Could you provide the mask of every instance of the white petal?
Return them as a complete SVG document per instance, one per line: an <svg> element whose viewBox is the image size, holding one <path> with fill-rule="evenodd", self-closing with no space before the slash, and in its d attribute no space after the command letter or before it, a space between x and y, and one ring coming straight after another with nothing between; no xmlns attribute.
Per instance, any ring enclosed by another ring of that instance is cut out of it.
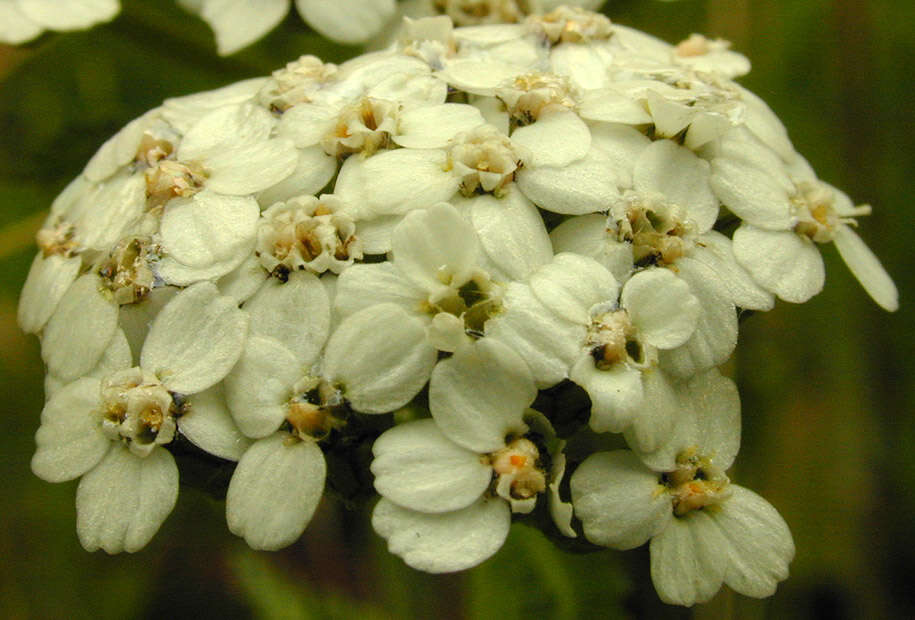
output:
<svg viewBox="0 0 915 620"><path fill-rule="evenodd" d="M737 261L732 248L731 240L716 231L712 230L702 235L690 256L708 267L717 274L730 293L733 301L739 308L766 311L770 310L774 304L774 296L756 283L751 276Z"/></svg>
<svg viewBox="0 0 915 620"><path fill-rule="evenodd" d="M410 281L390 262L375 264L356 264L343 271L337 281L337 292L334 302L336 310L345 316L379 303L395 303L411 313L420 313L420 305L429 295Z"/></svg>
<svg viewBox="0 0 915 620"><path fill-rule="evenodd" d="M205 190L188 199L170 201L166 206L161 221L160 231L163 250L175 260L192 267L204 267L233 258L240 253L249 254L254 245L260 212L257 202L251 197L226 196Z"/></svg>
<svg viewBox="0 0 915 620"><path fill-rule="evenodd" d="M303 149L319 144L324 137L334 130L340 110L337 106L304 102L296 105L284 112L282 117L278 124L277 131L279 135L290 138L298 148Z"/></svg>
<svg viewBox="0 0 915 620"><path fill-rule="evenodd" d="M44 328L42 344L42 357L48 367L48 372L65 381L70 381L86 374L95 366L107 347L117 328L118 305L107 291L103 290L100 278L93 273L82 276L73 283L61 300L56 310Z"/></svg>
<svg viewBox="0 0 915 620"><path fill-rule="evenodd" d="M584 326L573 323L551 312L540 302L527 285L514 282L509 284L503 297L504 310L487 321L485 325L486 337L500 341L520 355L528 365L539 388L550 387L568 377L568 371L580 352L580 345L586 336Z"/></svg>
<svg viewBox="0 0 915 620"><path fill-rule="evenodd" d="M145 369L156 373L168 389L185 394L191 394L204 390L222 379L234 365L241 354L248 328L248 318L230 298L221 296L214 283L202 282L180 292L164 307L154 321L141 353L140 365Z"/></svg>
<svg viewBox="0 0 915 620"><path fill-rule="evenodd" d="M600 54L589 45L585 44L563 43L552 48L550 55L550 64L552 72L561 75L568 76L576 87L583 90L593 90L605 87L607 82L607 75L606 66Z"/></svg>
<svg viewBox="0 0 915 620"><path fill-rule="evenodd" d="M834 232L834 242L842 258L852 273L878 305L891 312L898 310L898 292L894 283L875 255L848 225L839 225Z"/></svg>
<svg viewBox="0 0 915 620"><path fill-rule="evenodd" d="M283 344L297 359L301 367L310 366L317 358L329 335L331 315L330 302L326 291L317 277L310 273L302 271L290 273L285 283L275 278L268 278L255 295L245 304L244 309L250 317L249 329L251 334L275 339Z"/></svg>
<svg viewBox="0 0 915 620"><path fill-rule="evenodd" d="M569 218L551 231L550 236L556 254L563 252L572 252L593 258L611 272L618 282L625 282L633 268L632 244L622 242L618 242L610 236L607 226L607 216L596 213Z"/></svg>
<svg viewBox="0 0 915 620"><path fill-rule="evenodd" d="M201 161L210 172L206 185L209 189L221 193L236 195L250 194L275 185L290 175L298 165L298 152L290 139L284 138L269 138L273 123L272 118L267 110L250 104L218 108L201 119L185 134L177 153L179 161Z"/></svg>
<svg viewBox="0 0 915 620"><path fill-rule="evenodd" d="M599 150L592 148L585 157L565 166L556 168L546 167L531 168L523 167L516 174L516 183L529 199L541 208L558 213L574 215L605 211L609 208L613 201L619 198L616 176L612 173L609 158Z"/></svg>
<svg viewBox="0 0 915 620"><path fill-rule="evenodd" d="M120 168L131 162L136 156L143 137L144 133L158 116L155 110L131 121L103 144L86 165L83 173L90 181L97 182L103 181L115 173Z"/></svg>
<svg viewBox="0 0 915 620"><path fill-rule="evenodd" d="M480 251L478 239L472 227L453 206L447 203L440 203L423 210L417 210L408 214L394 230L392 236L392 247L395 265L418 286L433 292L444 283L460 287L467 282L476 268Z"/></svg>
<svg viewBox="0 0 915 620"><path fill-rule="evenodd" d="M236 268L219 279L217 285L222 295L232 298L237 304L241 304L251 298L263 284L268 275L257 257L252 253Z"/></svg>
<svg viewBox="0 0 915 620"><path fill-rule="evenodd" d="M296 6L303 19L314 29L329 39L342 43L352 44L365 42L379 32L384 25L395 15L395 0L348 0L342 3L331 0L296 0Z"/></svg>
<svg viewBox="0 0 915 620"><path fill-rule="evenodd" d="M695 329L701 310L699 302L691 292L688 284L674 275L670 270L659 268L650 268L635 274L627 281L622 290L620 300L620 306L628 311L632 323L646 342L658 348L669 349L683 344L691 335Z"/></svg>
<svg viewBox="0 0 915 620"><path fill-rule="evenodd" d="M788 566L794 556L795 548L788 526L776 510L765 500L751 491L737 485L730 485L732 496L721 505L721 510L710 514L713 520L717 523L728 542L729 560L724 579L726 584L734 590L744 595L761 598L773 595L778 582L787 578L789 573Z"/></svg>
<svg viewBox="0 0 915 620"><path fill-rule="evenodd" d="M461 447L446 438L430 418L397 426L385 432L373 444L374 459L371 465L376 490L385 498L403 507L428 513L448 512L466 507L477 500L489 486L493 475L491 465L481 461L480 454Z"/></svg>
<svg viewBox="0 0 915 620"><path fill-rule="evenodd" d="M701 371L721 364L726 361L736 346L737 336L737 316L736 309L729 293L708 267L692 259L680 258L676 264L678 277L688 283L692 293L699 302L701 309L695 330L687 342L674 349L666 349L659 352L662 367L679 377L689 376Z"/></svg>
<svg viewBox="0 0 915 620"><path fill-rule="evenodd" d="M418 149L429 149L444 148L453 137L459 133L469 131L485 122L479 110L475 107L467 104L443 103L443 104L420 107L404 112L399 119L399 132L393 138L394 142L402 147Z"/></svg>
<svg viewBox="0 0 915 620"><path fill-rule="evenodd" d="M459 205L461 209L469 207L471 222L489 259L508 280L526 280L533 271L549 262L553 255L551 243L542 219L536 207L512 184L506 195L498 198L488 193L470 199L466 205Z"/></svg>
<svg viewBox="0 0 915 620"><path fill-rule="evenodd" d="M225 260L217 261L201 267L188 266L167 255L162 257L154 267L156 276L169 285L180 286L188 286L200 282L217 280L230 273L241 265L248 256L246 252L239 251Z"/></svg>
<svg viewBox="0 0 915 620"><path fill-rule="evenodd" d="M74 479L94 467L102 458L111 446L111 441L101 432L101 420L98 412L100 405L100 381L94 378L81 378L63 387L48 401L41 413L41 425L35 435L37 447L31 463L33 473L48 482L59 482Z"/></svg>
<svg viewBox="0 0 915 620"><path fill-rule="evenodd" d="M389 551L403 558L408 565L416 569L431 573L443 573L463 570L475 566L488 558L501 548L507 536L511 522L508 503L500 498L483 499L463 509L442 514L429 514L408 510L382 498L373 510L372 525L377 533L387 539Z"/></svg>
<svg viewBox="0 0 915 620"><path fill-rule="evenodd" d="M162 113L164 119L178 131L185 134L202 118L210 112L220 107L238 105L252 100L260 90L268 78L253 78L234 83L221 88L185 96L167 99L163 104Z"/></svg>
<svg viewBox="0 0 915 620"><path fill-rule="evenodd" d="M538 300L558 316L585 326L591 324L590 308L596 304L611 301L615 303L619 288L617 282L610 272L593 259L573 253L560 253L555 256L552 262L535 272L530 279L530 286Z"/></svg>
<svg viewBox="0 0 915 620"><path fill-rule="evenodd" d="M507 434L522 432L526 429L522 416L525 408L531 404L536 396L536 388L527 366L521 358L504 344L483 338L436 365L431 377L429 392L430 410L439 427L448 438L469 449L481 453L492 452L503 447Z"/></svg>
<svg viewBox="0 0 915 620"><path fill-rule="evenodd" d="M299 441L284 433L276 433L253 444L241 458L230 482L226 498L226 519L231 532L244 538L253 549L274 550L287 546L299 538L310 520L323 494L326 466L323 454L317 444L311 441Z"/></svg>
<svg viewBox="0 0 915 620"><path fill-rule="evenodd" d="M287 413L286 403L293 397L293 386L305 373L295 356L280 342L271 338L252 335L247 340L241 358L225 379L225 392L226 402L235 422L243 433L250 437L261 438L275 432L283 422Z"/></svg>
<svg viewBox="0 0 915 620"><path fill-rule="evenodd" d="M261 38L281 21L289 10L289 0L262 0L256 3L245 0L204 0L200 14L213 30L216 38L218 53L223 56L232 54Z"/></svg>
<svg viewBox="0 0 915 620"><path fill-rule="evenodd" d="M234 422L225 403L222 384L217 385L192 396L188 400L190 410L178 419L179 431L195 445L208 453L224 459L238 461L251 443L240 431Z"/></svg>
<svg viewBox="0 0 915 620"><path fill-rule="evenodd" d="M683 518L671 519L661 533L652 539L650 547L652 580L661 600L667 603L688 606L709 600L720 588L728 565L728 545L721 532L706 512L695 511Z"/></svg>
<svg viewBox="0 0 915 620"><path fill-rule="evenodd" d="M357 411L365 413L384 413L394 410L410 401L422 388L428 379L436 360L436 351L426 340L425 324L418 318L411 316L399 306L387 303L374 305L348 317L341 322L328 341L324 359L324 374L329 380L343 384L345 397Z"/></svg>
<svg viewBox="0 0 915 620"><path fill-rule="evenodd" d="M625 430L626 441L640 457L649 452L657 450L669 437L683 412L681 404L670 380L660 368L652 367L641 371L642 379L643 399L639 412L633 419L630 427ZM652 462L643 458L645 463L656 469Z"/></svg>
<svg viewBox="0 0 915 620"><path fill-rule="evenodd" d="M623 550L639 547L664 527L672 516L671 498L660 485L658 474L648 469L629 450L593 453L575 471L570 481L572 500L576 515L582 522L585 536L591 543Z"/></svg>
<svg viewBox="0 0 915 620"><path fill-rule="evenodd" d="M146 183L143 175L139 174L130 175L126 174L117 175L95 186L82 200L85 211L80 214L76 222L77 240L83 246L107 252L144 213L146 201Z"/></svg>
<svg viewBox="0 0 915 620"><path fill-rule="evenodd" d="M54 254L45 258L40 251L34 258L20 296L17 317L20 328L27 333L36 333L42 329L77 276L82 264L80 256L66 257Z"/></svg>
<svg viewBox="0 0 915 620"><path fill-rule="evenodd" d="M819 250L812 241L791 231L769 231L744 223L735 231L732 246L737 260L763 288L772 292L780 298L791 303L803 303L821 291L825 280L825 270Z"/></svg>
<svg viewBox="0 0 915 620"><path fill-rule="evenodd" d="M570 379L587 391L592 403L589 425L596 432L620 432L630 425L635 417L640 413L644 398L641 371L624 364L617 364L606 370L596 368L593 357L588 352L582 353L569 372Z"/></svg>
<svg viewBox="0 0 915 620"><path fill-rule="evenodd" d="M173 458L164 448L157 447L145 458L136 457L125 446L115 445L98 465L82 477L76 494L77 532L82 546L90 552L100 548L110 554L137 551L146 545L172 510L178 497L178 470Z"/></svg>
<svg viewBox="0 0 915 620"><path fill-rule="evenodd" d="M602 151L612 162L611 169L618 178L621 187L632 187L632 175L635 165L643 151L652 143L643 133L630 126L613 123L596 123L591 128L592 146Z"/></svg>
<svg viewBox="0 0 915 620"><path fill-rule="evenodd" d="M668 140L659 140L654 142L643 151L636 164L633 174L633 183L636 190L647 192L657 192L665 196L669 201L686 209L688 216L695 224L699 232L705 232L711 228L718 216L718 201L712 193L709 183L710 174L708 162L700 159L688 149Z"/></svg>
<svg viewBox="0 0 915 620"><path fill-rule="evenodd" d="M48 29L64 31L85 29L94 24L112 19L120 11L120 4L118 0L73 0L63 3L50 0L17 0L16 4L26 17Z"/></svg>
<svg viewBox="0 0 915 620"><path fill-rule="evenodd" d="M118 318L119 326L124 333L130 346L132 359L135 360L134 364L138 363L143 344L148 334L151 323L165 305L178 293L179 289L169 286L163 287L154 287L146 298L139 302L122 306Z"/></svg>
<svg viewBox="0 0 915 620"><path fill-rule="evenodd" d="M734 138L723 140L720 154L711 163L712 176L709 183L721 203L742 219L756 226L772 230L784 230L793 226L792 208L788 194L791 184L784 171L784 165L776 155L752 139L741 138L739 134L734 134Z"/></svg>
<svg viewBox="0 0 915 620"><path fill-rule="evenodd" d="M516 129L511 135L512 142L530 152L524 163L531 168L545 166L559 168L581 159L587 154L591 144L591 135L587 126L574 112L558 106L554 108L546 108L535 123Z"/></svg>
<svg viewBox="0 0 915 620"><path fill-rule="evenodd" d="M351 157L344 162L337 179L334 192L341 200L353 206L355 215L360 219L370 219L379 215L409 212L414 209L423 208L448 199L457 191L460 181L458 177L445 170L446 158L445 152L441 150L413 149L396 149L375 154L369 158Z"/></svg>
<svg viewBox="0 0 915 620"><path fill-rule="evenodd" d="M740 402L737 387L733 380L724 376L715 368L690 379L684 386L685 390L684 407L688 409L695 415L696 435L697 445L700 445L705 455L712 459L716 467L726 471L731 466L739 450L741 431Z"/></svg>
<svg viewBox="0 0 915 620"><path fill-rule="evenodd" d="M9 45L20 45L38 36L44 30L40 25L31 20L22 13L14 1L7 0L0 3L0 42Z"/></svg>
<svg viewBox="0 0 915 620"><path fill-rule="evenodd" d="M648 124L652 122L652 118L643 104L634 100L611 89L591 91L583 95L578 111L582 118L594 121L600 121L617 124L636 125Z"/></svg>
<svg viewBox="0 0 915 620"><path fill-rule="evenodd" d="M519 66L491 59L481 60L474 58L456 58L448 61L444 69L436 74L441 79L456 89L477 95L488 96L493 96L499 86L512 80L524 71Z"/></svg>
<svg viewBox="0 0 915 620"><path fill-rule="evenodd" d="M316 194L330 182L337 169L337 159L327 155L319 145L298 150L298 161L296 167L289 176L272 186L260 192L256 197L260 205L264 208L268 207L277 202L285 201L293 197L308 194Z"/></svg>

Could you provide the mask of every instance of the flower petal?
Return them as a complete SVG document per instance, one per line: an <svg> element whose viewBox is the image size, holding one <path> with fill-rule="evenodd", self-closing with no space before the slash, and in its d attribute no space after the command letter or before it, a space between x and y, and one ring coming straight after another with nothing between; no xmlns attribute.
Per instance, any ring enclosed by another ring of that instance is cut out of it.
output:
<svg viewBox="0 0 915 620"><path fill-rule="evenodd" d="M225 395L227 405L236 424L245 435L256 438L264 437L276 431L283 422L287 414L286 404L293 396L293 385L303 377L305 372L294 355L281 343L274 339L253 335L246 340L244 350L238 362L225 379Z"/></svg>
<svg viewBox="0 0 915 620"><path fill-rule="evenodd" d="M271 338L283 343L286 349L296 357L301 367L307 367L316 361L329 335L331 316L330 301L326 291L318 278L309 272L300 271L290 273L285 283L275 278L268 278L244 307L250 318L249 334Z"/></svg>
<svg viewBox="0 0 915 620"><path fill-rule="evenodd" d="M178 419L179 431L197 447L217 457L237 462L251 443L240 431L233 420L225 401L222 384L217 385L188 398L189 410Z"/></svg>
<svg viewBox="0 0 915 620"><path fill-rule="evenodd" d="M512 432L523 432L526 428L522 418L524 409L532 403L537 393L530 371L524 361L504 344L484 338L456 352L451 358L439 362L433 371L429 390L430 410L438 426L449 439L471 450L481 453L492 452L503 447L506 435Z"/></svg>
<svg viewBox="0 0 915 620"><path fill-rule="evenodd" d="M200 10L200 17L209 24L215 35L218 53L223 56L230 55L258 40L277 25L289 10L289 0L264 0L254 3L244 0L204 0Z"/></svg>
<svg viewBox="0 0 915 620"><path fill-rule="evenodd" d="M382 434L373 445L374 460L371 465L376 490L385 498L403 507L428 513L448 512L466 507L477 500L489 486L493 475L491 465L482 461L479 454L459 446L445 437L430 418L396 426Z"/></svg>
<svg viewBox="0 0 915 620"><path fill-rule="evenodd" d="M511 135L512 142L531 153L525 158L525 165L529 167L539 167L544 166L560 168L581 159L587 154L591 144L591 136L587 125L572 111L560 106L545 108L536 122L516 129Z"/></svg>
<svg viewBox="0 0 915 620"><path fill-rule="evenodd" d="M726 584L734 590L745 595L760 598L771 596L775 591L777 583L787 578L789 573L788 565L794 557L795 549L791 534L786 523L773 506L761 497L749 490L737 485L730 485L731 497L721 505L721 510L710 514L721 530L728 543L727 547L729 560L724 579Z"/></svg>
<svg viewBox="0 0 915 620"><path fill-rule="evenodd" d="M331 0L296 0L296 6L303 19L319 33L332 40L340 43L353 44L365 42L378 33L381 29L395 14L395 0L354 0L342 3Z"/></svg>
<svg viewBox="0 0 915 620"><path fill-rule="evenodd" d="M376 532L387 540L389 551L403 558L408 565L416 569L431 573L442 573L458 571L473 567L487 559L501 548L508 534L511 521L508 503L500 498L481 498L475 503L461 510L440 514L430 514L408 510L382 498L375 507L372 517L372 524Z"/></svg>
<svg viewBox="0 0 915 620"><path fill-rule="evenodd" d="M284 433L277 433L254 443L244 454L231 479L226 498L226 519L231 532L244 538L253 549L274 550L287 546L299 538L310 520L322 497L327 467L322 452L314 441L299 441Z"/></svg>
<svg viewBox="0 0 915 620"><path fill-rule="evenodd" d="M46 323L71 285L76 279L82 264L80 256L67 257L55 254L45 257L39 252L33 260L19 299L17 318L20 328L27 333L38 333Z"/></svg>
<svg viewBox="0 0 915 620"><path fill-rule="evenodd" d="M357 411L364 413L383 413L395 410L410 401L422 388L428 379L436 360L436 351L426 340L425 324L418 318L410 315L399 306L387 303L374 305L344 319L331 336L326 347L323 373L327 379L343 384L345 397Z"/></svg>
<svg viewBox="0 0 915 620"><path fill-rule="evenodd" d="M570 481L572 500L576 515L582 522L585 536L591 543L623 550L640 546L662 529L672 517L671 497L660 487L658 474L646 468L633 453L625 450L593 453L576 469Z"/></svg>
<svg viewBox="0 0 915 620"><path fill-rule="evenodd" d="M77 532L82 546L90 552L102 548L109 554L137 551L146 545L173 509L178 495L178 469L171 454L158 446L145 458L136 457L126 446L117 444L113 447L96 467L81 478L76 494Z"/></svg>
<svg viewBox="0 0 915 620"><path fill-rule="evenodd" d="M230 298L220 295L215 285L209 282L201 282L181 291L165 305L152 324L140 357L140 365L145 369L156 373L168 389L183 394L191 394L204 390L222 379L235 364L242 352L248 328L248 316Z"/></svg>
<svg viewBox="0 0 915 620"><path fill-rule="evenodd" d="M728 544L721 532L709 515L702 511L693 511L687 517L670 519L665 528L652 539L650 547L652 580L661 600L667 603L688 606L709 600L720 588L728 565Z"/></svg>
<svg viewBox="0 0 915 620"><path fill-rule="evenodd" d="M894 283L875 255L852 229L846 225L839 225L834 232L834 243L842 258L852 273L878 305L887 310L893 312L898 309L898 292Z"/></svg>
<svg viewBox="0 0 915 620"><path fill-rule="evenodd" d="M63 387L47 402L41 414L41 425L35 435L37 447L31 462L32 471L39 477L50 482L60 482L76 478L92 468L100 461L111 446L111 441L101 432L101 420L97 412L100 406L100 381L95 378L81 378Z"/></svg>
<svg viewBox="0 0 915 620"><path fill-rule="evenodd" d="M65 381L70 381L86 374L92 370L106 349L117 328L118 305L103 287L100 279L94 272L79 277L70 287L44 328L42 343L42 357L48 367L48 372Z"/></svg>
<svg viewBox="0 0 915 620"><path fill-rule="evenodd" d="M694 332L701 310L699 302L691 292L688 284L674 275L671 271L661 268L651 268L637 273L628 280L621 291L620 306L628 311L633 326L637 328L641 337L648 343L658 348L669 349L682 345Z"/></svg>
<svg viewBox="0 0 915 620"><path fill-rule="evenodd" d="M617 282L610 272L592 258L572 253L560 253L555 256L552 261L534 273L530 279L530 286L538 300L558 316L587 327L591 323L590 308L596 304L611 301L615 304L619 289Z"/></svg>
<svg viewBox="0 0 915 620"><path fill-rule="evenodd" d="M737 260L763 288L772 292L781 299L793 303L803 303L821 291L825 280L825 270L819 250L812 241L791 231L769 231L744 222L735 232L732 247Z"/></svg>

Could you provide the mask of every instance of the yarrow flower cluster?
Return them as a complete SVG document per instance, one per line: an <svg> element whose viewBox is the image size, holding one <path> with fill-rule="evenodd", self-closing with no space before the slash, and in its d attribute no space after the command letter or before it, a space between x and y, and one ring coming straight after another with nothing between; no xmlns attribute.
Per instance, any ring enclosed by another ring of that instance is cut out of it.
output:
<svg viewBox="0 0 915 620"><path fill-rule="evenodd" d="M711 598L723 583L748 596L767 597L786 576L795 550L789 530L773 506L727 477L740 442L740 402L735 384L718 370L736 346L740 310L770 311L776 299L805 302L824 286L819 244L833 242L866 291L887 311L897 309L897 289L854 230L855 219L870 212L815 176L766 104L732 80L750 69L746 58L696 34L675 47L581 9L562 7L516 24L454 28L448 16L409 21L395 46L334 66L307 55L266 77L164 102L114 135L54 202L20 300L19 323L40 338L48 393L31 468L52 483L77 478L77 533L86 550L137 551L148 542L175 505L180 481L173 446L189 444L218 459L237 462L226 496L227 527L257 549L277 549L298 540L333 480L340 457L373 442L370 469L378 495L371 524L408 565L431 573L468 569L499 551L513 520L546 514L552 533L622 550L650 543L652 579L662 600L687 606ZM621 433L628 447L567 460L563 448L581 432ZM589 415L577 419L559 393L578 395Z"/></svg>

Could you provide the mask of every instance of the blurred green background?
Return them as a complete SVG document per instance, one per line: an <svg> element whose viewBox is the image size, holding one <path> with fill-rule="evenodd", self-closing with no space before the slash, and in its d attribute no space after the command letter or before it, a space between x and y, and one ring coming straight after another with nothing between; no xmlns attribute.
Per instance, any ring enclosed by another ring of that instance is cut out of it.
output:
<svg viewBox="0 0 915 620"><path fill-rule="evenodd" d="M167 98L266 73L305 52L339 62L357 51L319 41L294 14L259 44L227 60L217 57L208 27L163 0L123 0L124 10L114 22L85 33L47 35L25 48L0 47L0 383L3 429L0 435L0 618L139 618L154 617L365 618L915 618L913 519L915 515L915 331L911 317L915 280L908 266L913 257L915 147L910 78L915 59L915 3L905 0L686 0L670 3L647 0L611 0L604 11L613 19L676 42L695 32L727 38L753 61L753 72L740 81L766 99L788 127L795 144L823 178L876 209L859 230L893 275L901 293L901 311L887 315L867 298L831 248L826 248L827 290L803 306L779 303L774 311L743 321L734 368L743 399L744 440L733 479L767 497L789 522L798 549L791 576L768 601L755 601L724 591L710 603L688 611L659 604L649 582L647 549L574 555L559 551L536 531L516 525L504 550L478 568L457 575L431 576L414 572L390 555L368 526L368 516L325 501L300 542L280 553L254 553L226 530L222 501L192 488L182 490L176 509L152 543L141 553L114 557L82 551L75 536L75 482L53 485L34 478L28 467L42 403L42 368L36 339L19 333L15 320L17 297L33 254L33 237L53 197L77 174L98 146L129 120Z"/></svg>

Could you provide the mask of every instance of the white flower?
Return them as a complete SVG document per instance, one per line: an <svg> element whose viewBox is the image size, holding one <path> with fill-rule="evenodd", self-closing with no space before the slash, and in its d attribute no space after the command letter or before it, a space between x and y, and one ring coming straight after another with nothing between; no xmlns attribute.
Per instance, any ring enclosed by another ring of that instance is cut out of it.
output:
<svg viewBox="0 0 915 620"><path fill-rule="evenodd" d="M258 40L275 27L289 11L290 0L178 0L186 9L197 14L209 24L216 36L217 46L220 55L230 55ZM296 0L295 6L302 19L322 35L338 42L352 44L365 42L377 33L394 14L395 0L344 0L340 3L327 0Z"/></svg>
<svg viewBox="0 0 915 620"><path fill-rule="evenodd" d="M382 496L373 513L373 527L388 540L389 549L417 569L435 573L462 570L478 564L497 551L507 535L511 512L528 513L534 508L539 494L551 489L551 501L557 501L558 476L562 476L562 468L546 470L545 463L561 455L549 453L542 434L529 434L524 412L537 393L524 361L503 345L484 339L437 364L430 383L430 408L434 419L413 421L390 429L375 441L372 467L376 488ZM566 522L564 531L574 535ZM540 426L550 427L544 418Z"/></svg>
<svg viewBox="0 0 915 620"><path fill-rule="evenodd" d="M79 0L64 2L53 0L1 0L0 5L0 43L16 45L26 42L36 37L44 30L65 31L86 29L96 24L113 19L120 12L120 4L118 0Z"/></svg>
<svg viewBox="0 0 915 620"><path fill-rule="evenodd" d="M148 542L171 511L178 495L178 471L172 457L161 445L169 443L181 425L181 415L194 408L193 396L220 382L239 357L247 330L247 318L230 299L218 295L215 285L202 282L176 295L157 315L141 352L139 367L130 368L129 350L118 368L104 378L83 377L66 385L51 398L42 412L42 424L36 435L37 450L32 460L33 473L54 483L82 476L77 492L77 529L81 543L87 550L103 549L109 553L139 550ZM202 447L209 448L221 456L237 458L240 438L227 429L227 419L209 395L202 403L203 413L195 417L193 435L204 436Z"/></svg>
<svg viewBox="0 0 915 620"><path fill-rule="evenodd" d="M331 334L330 298L316 276L305 271L292 271L284 282L270 277L243 306L250 317L250 334L239 362L225 380L228 408L241 431L257 441L243 456L229 486L226 509L229 529L257 549L279 549L300 537L322 496L326 466L319 443L327 438L332 429L344 425L348 405L364 413L386 413L410 401L424 385L435 361L435 352L414 346L426 338L422 323L391 304L381 304L378 315L358 312L342 321ZM269 496L279 502L263 502Z"/></svg>
<svg viewBox="0 0 915 620"><path fill-rule="evenodd" d="M596 453L587 458L571 477L574 511L582 522L586 538L597 544L622 549L634 548L651 539L651 576L658 594L665 602L689 606L710 599L724 583L740 593L757 597L772 596L778 582L786 578L795 549L788 527L775 509L758 495L729 481L723 472L731 465L739 445L739 405L734 384L713 371L693 379L681 389L684 415L671 443L656 454L645 457L650 469L633 453L625 450Z"/></svg>
<svg viewBox="0 0 915 620"><path fill-rule="evenodd" d="M713 161L712 185L722 202L744 220L734 235L734 253L738 261L761 286L786 301L800 303L808 300L822 289L825 275L822 258L815 244L834 242L846 264L872 298L884 309L894 312L898 307L898 293L894 284L876 257L851 228L856 225L855 217L870 214L870 206L855 206L845 194L820 180L802 162L795 172L790 171L771 150L745 133L735 132L721 144L718 156Z"/></svg>
<svg viewBox="0 0 915 620"><path fill-rule="evenodd" d="M391 263L356 265L344 271L339 278L335 303L342 314L347 316L362 308L370 312L382 302L394 303L410 315L421 319L429 327L427 342L415 343L422 348L454 351L468 340L467 332L481 334L485 321L498 309L500 289L480 265L482 260L479 242L473 229L452 206L443 203L408 213L392 233L392 247L395 258Z"/></svg>
<svg viewBox="0 0 915 620"><path fill-rule="evenodd" d="M687 285L667 270L651 269L640 272L630 278L619 293L619 286L610 273L591 259L573 254L558 254L554 261L532 274L529 286L514 284L509 287L504 300L505 311L486 324L486 337L498 339L522 354L540 385L550 386L567 377L587 390L592 402L590 425L597 432L621 432L632 427L632 435L644 451L654 450L676 422L677 405L670 382L659 363L658 349L674 349L690 338L699 318L700 304Z"/></svg>

